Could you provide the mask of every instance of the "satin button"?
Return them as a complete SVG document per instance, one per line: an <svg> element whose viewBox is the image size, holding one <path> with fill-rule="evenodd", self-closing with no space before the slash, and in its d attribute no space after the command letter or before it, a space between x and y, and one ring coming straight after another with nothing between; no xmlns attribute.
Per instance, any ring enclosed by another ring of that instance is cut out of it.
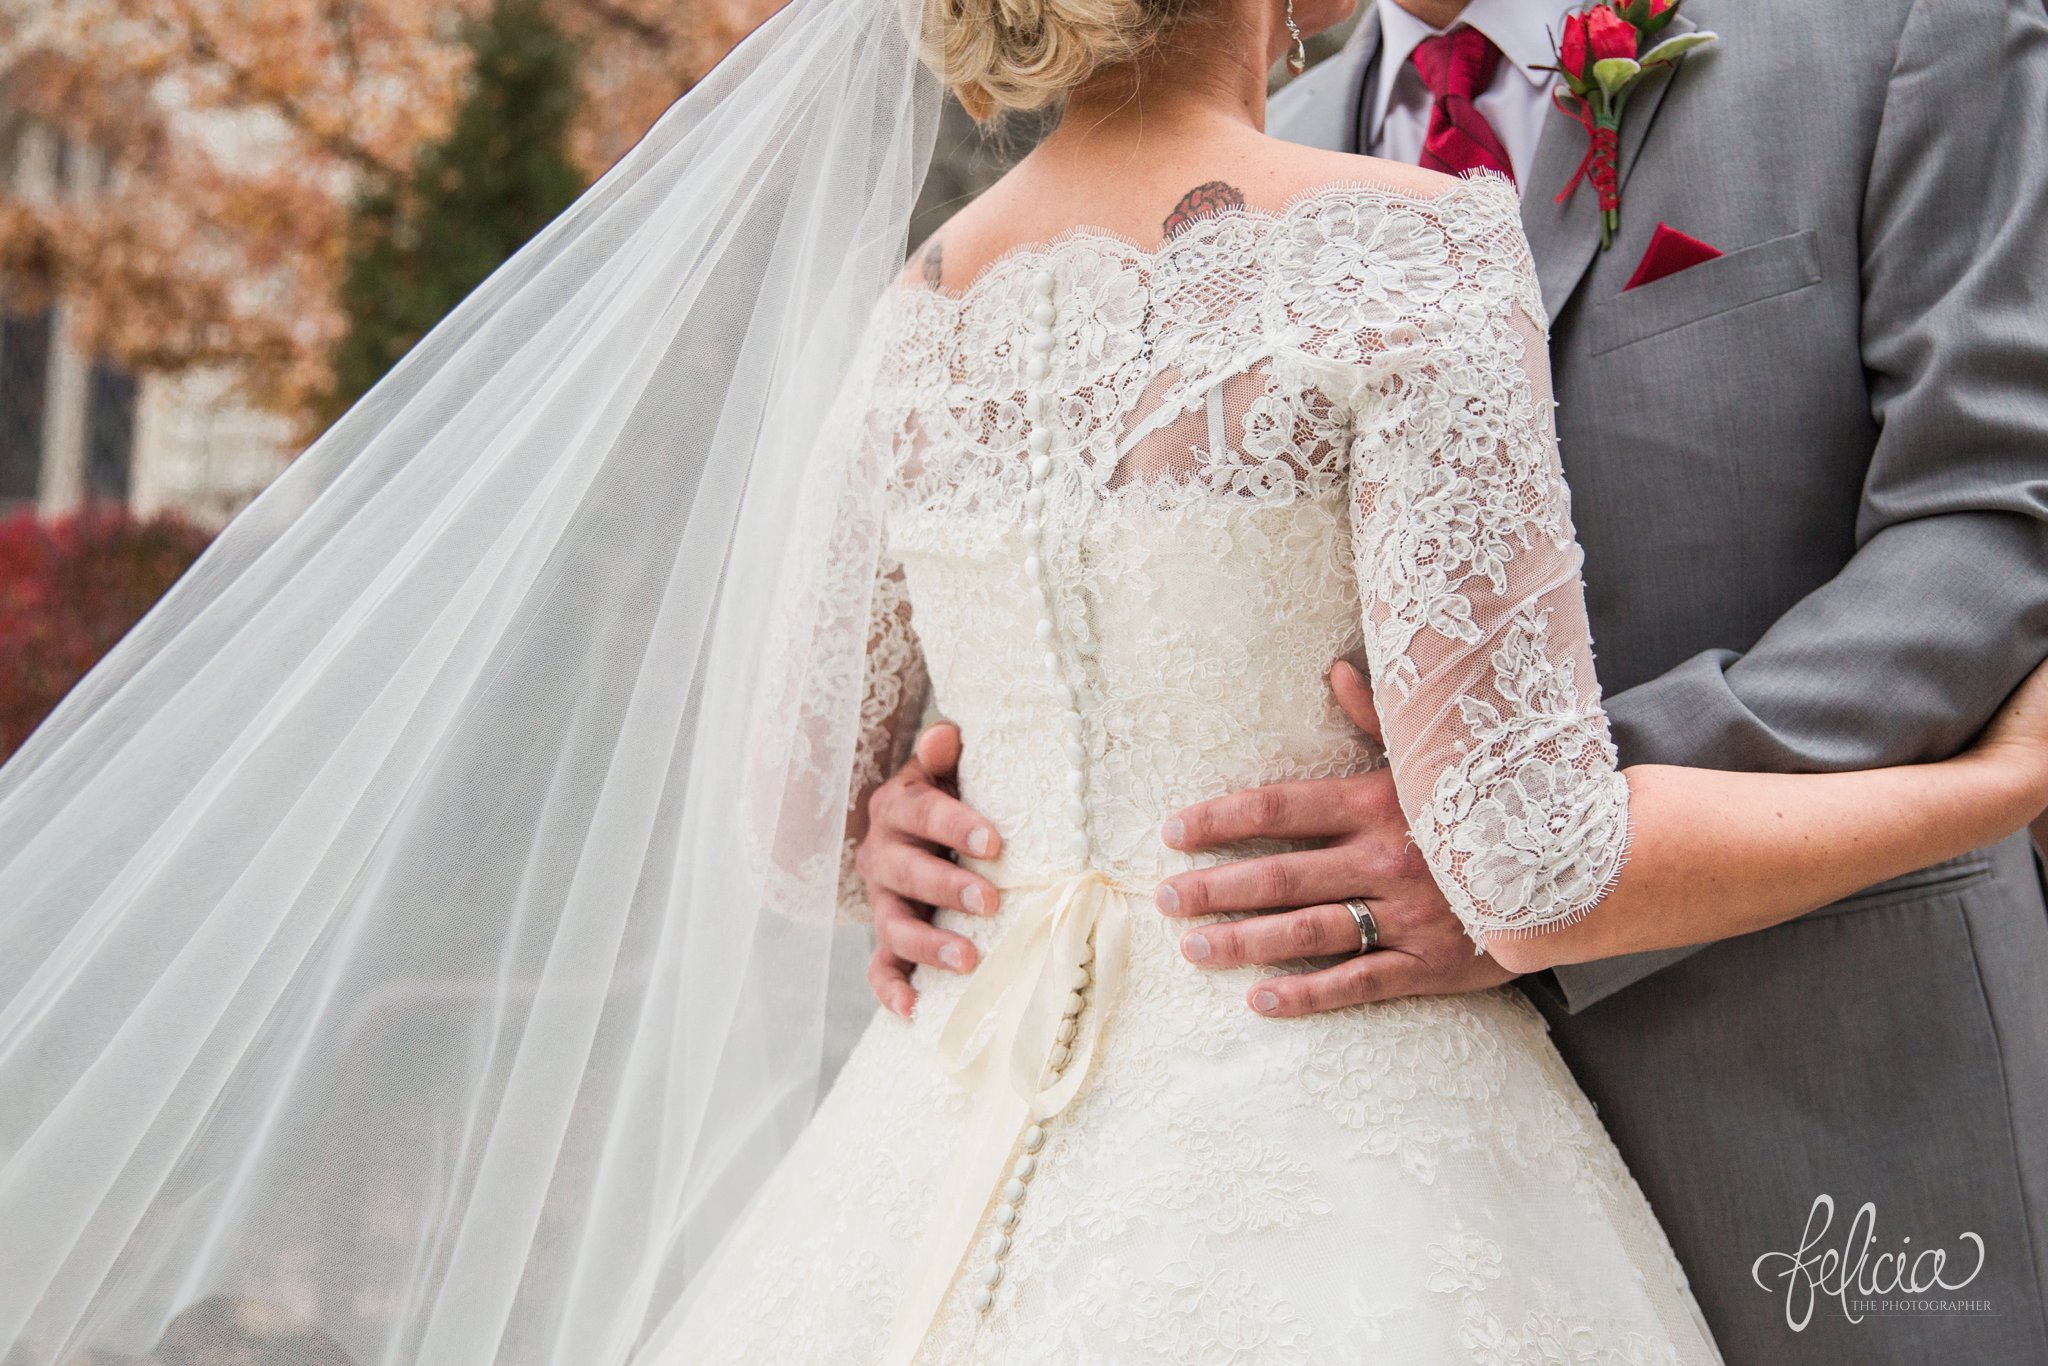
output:
<svg viewBox="0 0 2048 1366"><path fill-rule="evenodd" d="M999 1206L996 1216L997 1223L1000 1228L1007 1229L1013 1228L1019 1221L1020 1214L1014 1202L1006 1202Z"/></svg>
<svg viewBox="0 0 2048 1366"><path fill-rule="evenodd" d="M1063 1017L1056 1030L1056 1041L1062 1044L1071 1044L1078 1033L1078 1021L1071 1017Z"/></svg>
<svg viewBox="0 0 2048 1366"><path fill-rule="evenodd" d="M1047 357L1043 354L1033 354L1030 358L1027 365L1027 377L1033 381L1043 381L1049 373L1049 365Z"/></svg>
<svg viewBox="0 0 2048 1366"><path fill-rule="evenodd" d="M1012 1240L1008 1234L997 1233L992 1243L991 1252L993 1257L1000 1259L1006 1256L1012 1245Z"/></svg>
<svg viewBox="0 0 2048 1366"><path fill-rule="evenodd" d="M1031 488L1025 495L1024 503L1028 512L1036 514L1042 509L1045 499L1044 491L1037 488Z"/></svg>
<svg viewBox="0 0 2048 1366"><path fill-rule="evenodd" d="M1036 583L1042 578L1042 562L1038 554L1029 554L1024 561L1024 570L1028 578Z"/></svg>
<svg viewBox="0 0 2048 1366"><path fill-rule="evenodd" d="M1065 755L1071 765L1078 767L1085 763L1086 753L1084 748L1078 741L1070 740L1065 745Z"/></svg>
<svg viewBox="0 0 2048 1366"><path fill-rule="evenodd" d="M1077 992L1069 992L1062 1004L1062 1015L1068 1017L1074 1017L1079 1015L1085 1006L1084 998Z"/></svg>
<svg viewBox="0 0 2048 1366"><path fill-rule="evenodd" d="M1027 1128L1023 1136L1023 1145L1026 1151L1036 1153L1042 1146L1046 1135L1042 1127L1034 1124Z"/></svg>
<svg viewBox="0 0 2048 1366"><path fill-rule="evenodd" d="M1033 321L1037 326L1050 328L1056 319L1056 311L1050 301L1041 301L1035 308L1033 314Z"/></svg>
<svg viewBox="0 0 2048 1366"><path fill-rule="evenodd" d="M1033 479L1042 482L1050 472L1050 458L1044 455L1039 455L1032 460L1030 468Z"/></svg>
<svg viewBox="0 0 2048 1366"><path fill-rule="evenodd" d="M1050 293L1054 287L1054 278L1051 272L1047 270L1040 270L1034 273L1031 283L1033 289L1041 293Z"/></svg>
<svg viewBox="0 0 2048 1366"><path fill-rule="evenodd" d="M976 1313L986 1313L991 1309L994 1299L991 1289L984 1287L976 1290L973 1296L972 1303Z"/></svg>
<svg viewBox="0 0 2048 1366"><path fill-rule="evenodd" d="M1070 980L1070 990L1076 993L1085 991L1092 981L1092 975L1086 967L1077 967Z"/></svg>
<svg viewBox="0 0 2048 1366"><path fill-rule="evenodd" d="M1038 1160L1031 1154L1027 1153L1020 1156L1016 1161L1013 1167L1013 1174L1019 1181L1029 1181L1035 1173Z"/></svg>
<svg viewBox="0 0 2048 1366"><path fill-rule="evenodd" d="M1036 354L1042 354L1050 352L1054 344L1054 339L1050 331L1038 331L1029 336L1027 340L1027 349Z"/></svg>
<svg viewBox="0 0 2048 1366"><path fill-rule="evenodd" d="M1043 427L1039 427L1031 432L1027 440L1028 447L1033 453L1043 454L1049 451L1052 439L1051 431Z"/></svg>
<svg viewBox="0 0 2048 1366"><path fill-rule="evenodd" d="M1050 1055L1049 1064L1053 1071L1057 1072L1065 1068L1071 1057L1071 1050L1066 1044L1060 1044L1055 1046Z"/></svg>
<svg viewBox="0 0 2048 1366"><path fill-rule="evenodd" d="M1042 643L1051 641L1053 633L1053 625L1051 621L1041 617L1035 625L1035 633L1038 640Z"/></svg>
<svg viewBox="0 0 2048 1366"><path fill-rule="evenodd" d="M1000 1193L1004 1203L1014 1206L1021 1202L1025 1194L1025 1188L1024 1183L1013 1178L1005 1184Z"/></svg>
<svg viewBox="0 0 2048 1366"><path fill-rule="evenodd" d="M1067 777L1067 787L1070 792L1078 794L1084 791L1086 782L1086 772L1077 767L1069 770Z"/></svg>

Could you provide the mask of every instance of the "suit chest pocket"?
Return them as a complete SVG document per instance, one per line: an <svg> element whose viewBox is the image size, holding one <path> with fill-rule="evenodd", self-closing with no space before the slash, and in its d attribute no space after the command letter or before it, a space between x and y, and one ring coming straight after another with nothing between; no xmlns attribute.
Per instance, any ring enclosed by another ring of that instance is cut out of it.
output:
<svg viewBox="0 0 2048 1366"><path fill-rule="evenodd" d="M1817 233L1808 229L1745 247L1597 304L1590 319L1588 345L1595 356L1819 283L1822 278Z"/></svg>

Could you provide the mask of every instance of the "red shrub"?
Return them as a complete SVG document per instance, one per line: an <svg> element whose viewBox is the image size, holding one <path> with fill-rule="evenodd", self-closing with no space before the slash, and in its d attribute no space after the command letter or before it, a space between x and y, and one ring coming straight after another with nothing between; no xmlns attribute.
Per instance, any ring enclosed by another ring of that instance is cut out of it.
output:
<svg viewBox="0 0 2048 1366"><path fill-rule="evenodd" d="M0 521L0 759L13 752L61 699L144 614L201 553L209 535L172 515L137 520L119 508L100 508L42 522L29 510Z"/></svg>

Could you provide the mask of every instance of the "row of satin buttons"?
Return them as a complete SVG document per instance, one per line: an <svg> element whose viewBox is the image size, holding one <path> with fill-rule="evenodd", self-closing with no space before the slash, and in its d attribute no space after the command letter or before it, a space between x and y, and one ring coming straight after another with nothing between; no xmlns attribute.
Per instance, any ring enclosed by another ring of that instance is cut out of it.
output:
<svg viewBox="0 0 2048 1366"><path fill-rule="evenodd" d="M1054 276L1042 270L1032 280L1032 330L1028 339L1027 378L1033 387L1026 402L1030 480L1025 497L1025 570L1037 612L1036 639L1045 648L1044 666L1065 709L1067 776L1067 813L1071 822L1069 849L1077 864L1086 862L1090 849L1087 825L1085 751L1082 742L1082 721L1075 694L1065 678L1044 579L1043 544L1044 487L1051 469L1052 398L1045 388L1055 336ZM976 1311L987 1312L993 1303L1029 1182L1036 1173L1045 1130L1035 1122L1023 1132L1021 1150L998 1197L995 1232L973 1301ZM1068 1063L1091 976L1085 960L1069 984L1055 1046L1048 1060L1049 1075L1056 1078Z"/></svg>
<svg viewBox="0 0 2048 1366"><path fill-rule="evenodd" d="M1003 1279L1005 1260L1012 1246L1012 1233L1021 1218L1021 1207L1030 1183L1038 1169L1038 1155L1045 1141L1045 1130L1035 1122L1026 1128L1021 1138L1021 1151L999 1193L988 1257L972 1299L975 1310L985 1313L993 1306L995 1291ZM1071 1046L1078 1031L1079 1017L1086 1005L1086 992L1092 979L1088 964L1092 961L1092 956L1076 969L1063 1005L1063 1016L1057 1035L1058 1041L1048 1061L1049 1078L1056 1077L1069 1061Z"/></svg>
<svg viewBox="0 0 2048 1366"><path fill-rule="evenodd" d="M1042 662L1064 708L1066 775L1066 813L1069 819L1068 852L1077 865L1085 863L1090 851L1087 824L1085 750L1082 741L1082 718L1056 646L1056 631L1046 588L1043 554L1045 487L1051 468L1051 450L1054 432L1052 396L1046 390L1057 315L1053 300L1055 281L1050 272L1040 271L1032 278L1032 330L1028 338L1027 379L1033 387L1027 397L1026 416L1032 426L1027 439L1030 481L1024 498L1025 571L1037 616L1034 633L1045 651Z"/></svg>

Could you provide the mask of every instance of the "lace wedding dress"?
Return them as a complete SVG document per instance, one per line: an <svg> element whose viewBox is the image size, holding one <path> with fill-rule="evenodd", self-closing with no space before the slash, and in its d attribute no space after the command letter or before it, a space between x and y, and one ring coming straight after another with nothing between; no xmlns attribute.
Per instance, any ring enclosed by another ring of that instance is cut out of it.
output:
<svg viewBox="0 0 2048 1366"><path fill-rule="evenodd" d="M840 437L889 464L888 562L876 599L864 782L891 763L926 681L965 737L961 794L1004 832L1004 857L979 866L1005 892L996 916L940 915L983 955L972 976L920 972L915 1020L878 1013L804 1136L727 1242L685 1307L675 1363L1015 1363L1282 1366L1286 1363L1699 1363L1719 1360L1652 1214L1527 1003L1513 990L1395 1002L1288 1021L1258 1018L1243 1003L1256 972L1198 970L1150 899L1159 878L1204 861L1167 850L1157 831L1174 808L1260 783L1351 773L1379 761L1330 701L1327 664L1361 648L1374 678L1398 786L1421 850L1474 938L1552 925L1590 908L1624 860L1628 803L1598 701L1572 531L1552 431L1541 310L1511 187L1475 178L1431 198L1360 186L1326 187L1280 212L1226 211L1150 251L1087 229L1001 259L959 296L902 286L880 305Z"/></svg>

